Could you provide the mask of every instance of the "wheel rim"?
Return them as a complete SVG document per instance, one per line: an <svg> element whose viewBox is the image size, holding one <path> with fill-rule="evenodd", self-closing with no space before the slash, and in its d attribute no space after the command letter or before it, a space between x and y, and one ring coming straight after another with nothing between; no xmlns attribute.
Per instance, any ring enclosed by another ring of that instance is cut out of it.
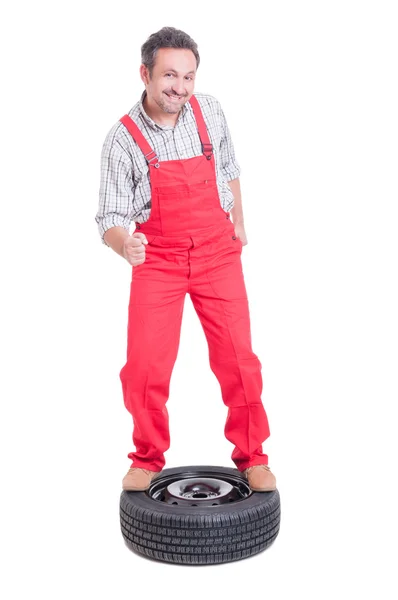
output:
<svg viewBox="0 0 398 600"><path fill-rule="evenodd" d="M154 500L170 505L188 507L188 506L199 507L205 507L218 506L221 504L229 504L238 502L251 495L251 491L247 481L241 477L227 474L219 474L202 472L198 473L189 472L171 476L158 476L152 483L150 488L145 492Z"/></svg>

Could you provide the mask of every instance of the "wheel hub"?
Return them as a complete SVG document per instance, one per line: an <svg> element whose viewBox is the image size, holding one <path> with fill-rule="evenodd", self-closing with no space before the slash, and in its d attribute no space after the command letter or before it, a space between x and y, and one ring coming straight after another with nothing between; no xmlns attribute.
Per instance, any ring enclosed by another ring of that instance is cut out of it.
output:
<svg viewBox="0 0 398 600"><path fill-rule="evenodd" d="M152 498L171 505L184 506L195 506L199 507L214 506L236 502L250 495L251 491L247 483L242 478L229 478L229 481L210 476L202 475L187 474L184 478L178 477L164 479L160 476L155 479L147 492Z"/></svg>
<svg viewBox="0 0 398 600"><path fill-rule="evenodd" d="M165 493L166 501L171 500L191 500L200 502L204 500L217 499L223 498L233 491L233 486L226 482L218 479L204 478L191 478L176 481L167 486Z"/></svg>

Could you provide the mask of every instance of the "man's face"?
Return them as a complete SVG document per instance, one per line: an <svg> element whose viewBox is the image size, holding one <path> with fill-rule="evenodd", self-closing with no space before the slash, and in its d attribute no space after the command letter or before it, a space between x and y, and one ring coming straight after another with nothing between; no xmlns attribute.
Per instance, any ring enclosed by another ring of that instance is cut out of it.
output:
<svg viewBox="0 0 398 600"><path fill-rule="evenodd" d="M149 78L149 72L142 64L141 69L141 76L145 84L148 98L153 101L165 112L171 114L175 114L179 112L184 104L189 100L194 91L194 85L197 65L195 56L191 50L167 48L162 48L158 50L151 78Z"/></svg>

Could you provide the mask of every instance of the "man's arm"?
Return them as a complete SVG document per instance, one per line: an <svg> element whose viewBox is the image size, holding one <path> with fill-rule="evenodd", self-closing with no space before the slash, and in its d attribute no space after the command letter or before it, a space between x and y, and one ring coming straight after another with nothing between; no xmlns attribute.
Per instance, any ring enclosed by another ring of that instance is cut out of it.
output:
<svg viewBox="0 0 398 600"><path fill-rule="evenodd" d="M221 167L221 172L228 184L234 197L234 203L231 210L232 220L235 227L235 232L242 242L243 246L247 244L247 239L244 227L244 222L240 183L239 177L240 175L240 167L235 157L234 147L231 136L224 113L219 104L219 111L221 123L224 135L221 141L220 151Z"/></svg>
<svg viewBox="0 0 398 600"><path fill-rule="evenodd" d="M237 178L228 182L229 187L230 187L234 197L234 204L231 210L232 218L234 225L238 225L239 224L243 225L244 221L242 203L240 184L239 178Z"/></svg>
<svg viewBox="0 0 398 600"><path fill-rule="evenodd" d="M123 250L124 246L124 241L129 235L129 231L123 227L119 226L115 226L106 230L104 234L103 238L106 244L113 249L116 253L125 258Z"/></svg>
<svg viewBox="0 0 398 600"><path fill-rule="evenodd" d="M241 195L240 182L239 178L234 179L228 182L228 183L234 196L234 204L231 210L232 219L235 229L235 234L242 242L243 247L248 243L246 234L245 230L243 212Z"/></svg>
<svg viewBox="0 0 398 600"><path fill-rule="evenodd" d="M131 159L115 141L115 128L119 125L115 125L108 134L103 145L101 156L101 174L98 209L95 217L98 227L102 242L110 247L121 256L122 240L129 235L134 196L133 169Z"/></svg>

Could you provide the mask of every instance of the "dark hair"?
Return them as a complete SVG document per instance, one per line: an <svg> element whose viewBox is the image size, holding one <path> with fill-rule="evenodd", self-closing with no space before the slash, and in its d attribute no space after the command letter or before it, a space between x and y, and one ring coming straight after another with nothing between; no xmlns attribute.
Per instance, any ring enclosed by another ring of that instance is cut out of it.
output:
<svg viewBox="0 0 398 600"><path fill-rule="evenodd" d="M186 33L173 27L164 27L156 33L151 34L141 48L141 57L142 63L148 68L150 77L154 68L157 53L160 48L166 48L189 49L194 53L198 68L200 61L197 45L193 39Z"/></svg>

